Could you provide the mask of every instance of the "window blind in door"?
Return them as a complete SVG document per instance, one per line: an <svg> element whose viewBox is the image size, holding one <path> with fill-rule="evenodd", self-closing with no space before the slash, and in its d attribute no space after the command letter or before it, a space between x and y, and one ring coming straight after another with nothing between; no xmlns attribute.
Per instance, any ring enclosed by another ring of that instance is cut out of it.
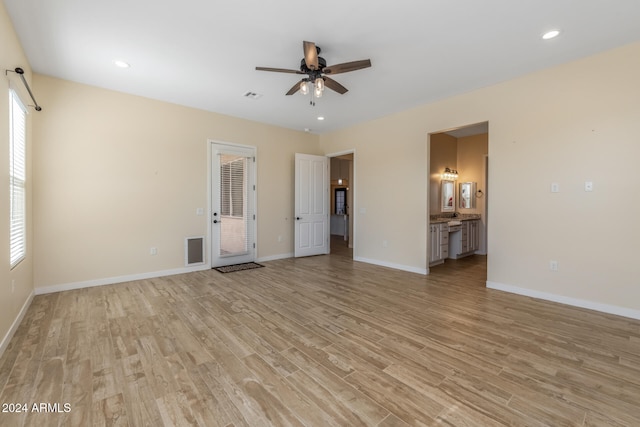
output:
<svg viewBox="0 0 640 427"><path fill-rule="evenodd" d="M220 154L220 204L221 208L220 255L238 255L248 252L248 222L247 211L248 191L247 178L248 158L229 154Z"/></svg>

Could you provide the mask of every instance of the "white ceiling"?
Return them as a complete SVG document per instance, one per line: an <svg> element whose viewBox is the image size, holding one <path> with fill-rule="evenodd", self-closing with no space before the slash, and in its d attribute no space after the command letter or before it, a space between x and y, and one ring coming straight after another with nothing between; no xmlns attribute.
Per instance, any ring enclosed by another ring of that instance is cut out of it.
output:
<svg viewBox="0 0 640 427"><path fill-rule="evenodd" d="M294 129L322 133L499 82L628 43L640 40L640 0L403 0L388 1L340 0L305 2L294 0L106 0L4 0L32 68L37 73ZM370 58L373 67L333 77L350 90L344 95L329 91L311 108L308 97L299 94L284 96L301 75L255 71L256 66L297 69L303 56L302 40L315 41L329 65ZM557 27L563 32L555 40L543 41L540 34ZM128 70L114 67L113 59L123 59L132 65ZM242 97L247 90L263 95L257 100ZM321 123L317 116L327 117Z"/></svg>

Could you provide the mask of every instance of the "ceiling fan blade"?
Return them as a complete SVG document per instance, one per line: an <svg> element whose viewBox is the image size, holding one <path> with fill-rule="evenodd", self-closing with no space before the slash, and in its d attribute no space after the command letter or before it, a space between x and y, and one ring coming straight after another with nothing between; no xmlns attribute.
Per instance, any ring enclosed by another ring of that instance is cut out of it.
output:
<svg viewBox="0 0 640 427"><path fill-rule="evenodd" d="M261 67L256 67L256 70L262 71L279 72L283 73L302 74L306 74L298 70L283 69L279 68Z"/></svg>
<svg viewBox="0 0 640 427"><path fill-rule="evenodd" d="M349 72L365 68L371 67L371 61L368 59L364 60L361 60L343 63L325 67L322 72L326 74L333 74L331 75L342 73Z"/></svg>
<svg viewBox="0 0 640 427"><path fill-rule="evenodd" d="M292 95L295 93L299 90L300 90L300 87L301 83L306 79L302 79L293 86L291 88L286 94L287 95Z"/></svg>
<svg viewBox="0 0 640 427"><path fill-rule="evenodd" d="M305 62L307 67L312 70L316 70L319 68L318 59L318 55L315 43L306 41L303 41L303 46Z"/></svg>
<svg viewBox="0 0 640 427"><path fill-rule="evenodd" d="M336 81L328 77L324 76L321 78L323 78L325 83L325 87L326 87L335 91L339 93L339 94L343 94L347 92L349 90Z"/></svg>

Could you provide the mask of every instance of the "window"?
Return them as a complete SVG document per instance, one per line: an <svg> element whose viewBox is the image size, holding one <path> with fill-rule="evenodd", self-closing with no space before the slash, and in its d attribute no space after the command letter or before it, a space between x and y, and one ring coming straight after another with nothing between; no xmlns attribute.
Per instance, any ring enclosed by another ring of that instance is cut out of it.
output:
<svg viewBox="0 0 640 427"><path fill-rule="evenodd" d="M10 196L10 263L12 269L25 258L26 254L26 109L15 92L11 89L10 94L10 150L9 154L10 162L9 174Z"/></svg>
<svg viewBox="0 0 640 427"><path fill-rule="evenodd" d="M346 207L347 209L346 200L346 188L336 188L335 191L335 214L342 215L347 214Z"/></svg>

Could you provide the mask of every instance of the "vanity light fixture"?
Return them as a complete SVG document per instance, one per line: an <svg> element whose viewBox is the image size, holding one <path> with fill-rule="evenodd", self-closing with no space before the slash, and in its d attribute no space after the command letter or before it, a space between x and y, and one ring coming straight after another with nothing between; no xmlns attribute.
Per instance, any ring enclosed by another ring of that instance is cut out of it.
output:
<svg viewBox="0 0 640 427"><path fill-rule="evenodd" d="M443 180L454 181L458 179L458 174L457 170L450 169L449 167L446 167L444 171L441 176Z"/></svg>

